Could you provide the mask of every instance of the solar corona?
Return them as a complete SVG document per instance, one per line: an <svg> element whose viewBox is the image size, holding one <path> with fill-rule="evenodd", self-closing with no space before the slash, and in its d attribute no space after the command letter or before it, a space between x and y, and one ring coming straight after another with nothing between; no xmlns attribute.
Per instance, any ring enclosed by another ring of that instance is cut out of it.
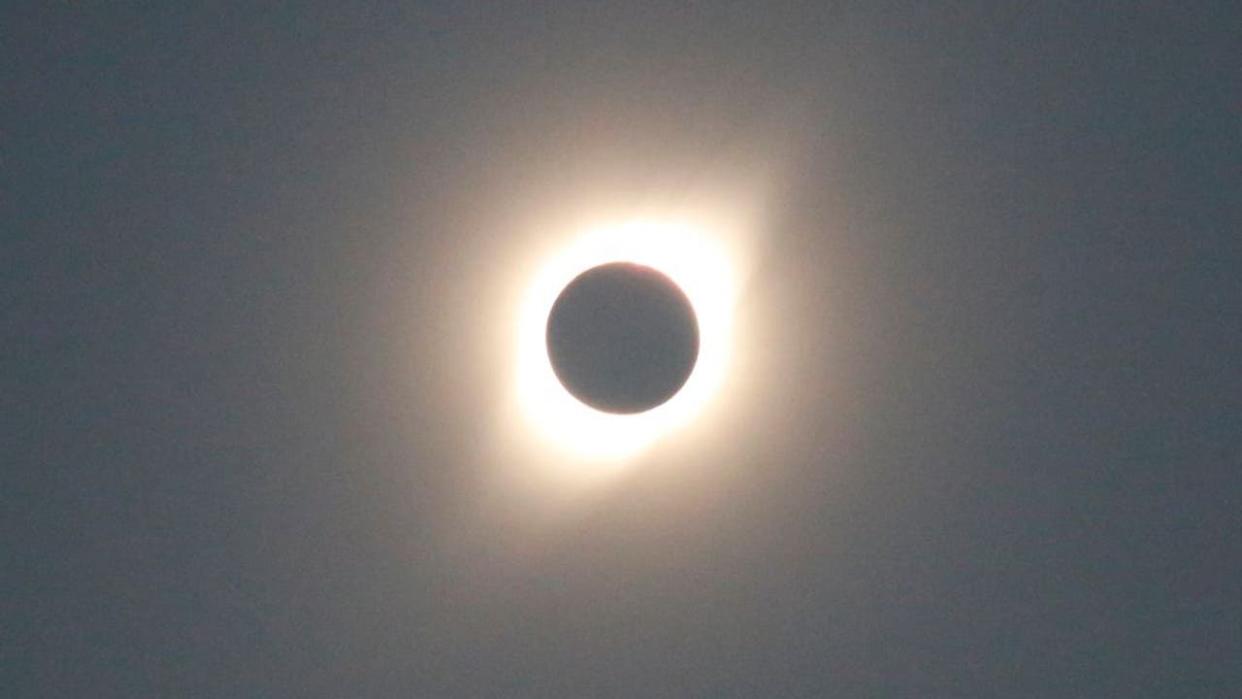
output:
<svg viewBox="0 0 1242 699"><path fill-rule="evenodd" d="M691 223L636 221L586 231L549 256L535 272L521 301L517 322L516 393L526 428L545 446L579 460L617 462L639 454L691 422L718 393L726 373L730 352L733 304L736 294L733 264L723 241Z"/></svg>

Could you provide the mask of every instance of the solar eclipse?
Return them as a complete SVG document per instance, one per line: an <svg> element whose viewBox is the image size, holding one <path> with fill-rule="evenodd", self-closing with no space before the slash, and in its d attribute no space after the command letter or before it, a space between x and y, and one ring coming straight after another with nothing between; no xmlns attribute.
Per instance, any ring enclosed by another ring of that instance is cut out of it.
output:
<svg viewBox="0 0 1242 699"><path fill-rule="evenodd" d="M649 267L625 262L614 262L592 268L579 275L560 293L549 315L547 330L548 357L559 381L577 400L606 413L630 414L650 410L672 398L688 379L698 354L698 326L688 297L668 277Z"/></svg>
<svg viewBox="0 0 1242 699"><path fill-rule="evenodd" d="M736 296L735 261L724 241L698 225L681 222L636 221L593 229L573 239L546 257L531 277L517 313L516 397L529 434L576 460L617 461L634 456L693 420L719 392L731 353L734 300Z"/></svg>

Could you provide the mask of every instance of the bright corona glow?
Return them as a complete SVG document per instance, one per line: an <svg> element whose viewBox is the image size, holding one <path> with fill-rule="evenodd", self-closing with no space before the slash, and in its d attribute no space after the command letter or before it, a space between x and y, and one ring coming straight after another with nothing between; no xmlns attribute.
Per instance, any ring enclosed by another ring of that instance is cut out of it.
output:
<svg viewBox="0 0 1242 699"><path fill-rule="evenodd" d="M518 322L517 397L522 415L539 438L580 458L615 461L634 455L697 416L723 385L730 353L733 308L736 295L735 269L723 243L690 224L639 221L598 229L585 234L551 257L536 273L521 302ZM698 320L700 339L699 353L693 371L680 391L664 403L648 411L631 414L615 414L598 411L578 401L560 383L553 371L546 347L546 323L553 304L564 287L583 271L609 262L630 262L655 268L677 284L687 296Z"/></svg>

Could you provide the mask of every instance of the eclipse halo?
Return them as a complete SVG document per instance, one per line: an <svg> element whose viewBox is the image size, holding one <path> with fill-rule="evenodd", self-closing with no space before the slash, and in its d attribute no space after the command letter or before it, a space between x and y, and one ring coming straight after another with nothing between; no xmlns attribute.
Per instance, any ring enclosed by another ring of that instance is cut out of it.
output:
<svg viewBox="0 0 1242 699"><path fill-rule="evenodd" d="M733 307L736 291L733 264L722 240L689 223L636 221L590 230L557 251L536 271L520 303L517 326L516 396L521 415L534 437L576 459L617 462L636 455L697 417L718 393L724 380L730 352ZM691 372L678 392L652 409L629 413L604 412L575 399L556 376L548 350L546 330L550 312L565 287L587 270L618 261L651 268L668 278L686 295L698 325L698 353Z"/></svg>

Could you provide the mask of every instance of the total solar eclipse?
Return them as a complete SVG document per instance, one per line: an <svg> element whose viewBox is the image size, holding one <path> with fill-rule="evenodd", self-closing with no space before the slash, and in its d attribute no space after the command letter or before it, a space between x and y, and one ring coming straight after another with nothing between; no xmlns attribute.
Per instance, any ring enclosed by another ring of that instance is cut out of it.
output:
<svg viewBox="0 0 1242 699"><path fill-rule="evenodd" d="M693 370L699 353L699 329L694 310L686 294L669 278L653 268L629 262L614 262L593 267L575 277L559 294L549 313L546 330L547 351L554 373L564 388L579 401L602 412L619 414L641 413L665 403L683 387Z"/></svg>

